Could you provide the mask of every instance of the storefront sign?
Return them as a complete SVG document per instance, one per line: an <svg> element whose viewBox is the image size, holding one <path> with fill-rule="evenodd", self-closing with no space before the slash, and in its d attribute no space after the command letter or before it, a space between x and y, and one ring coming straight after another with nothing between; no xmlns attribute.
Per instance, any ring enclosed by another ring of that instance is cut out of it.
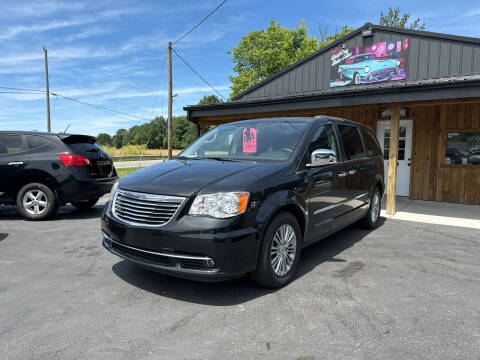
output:
<svg viewBox="0 0 480 360"><path fill-rule="evenodd" d="M334 87L365 84L386 81L402 80L406 78L406 73L405 68L408 49L408 38L403 40L383 42L374 44L370 46L341 49L336 49L331 51L331 64L330 87Z"/></svg>

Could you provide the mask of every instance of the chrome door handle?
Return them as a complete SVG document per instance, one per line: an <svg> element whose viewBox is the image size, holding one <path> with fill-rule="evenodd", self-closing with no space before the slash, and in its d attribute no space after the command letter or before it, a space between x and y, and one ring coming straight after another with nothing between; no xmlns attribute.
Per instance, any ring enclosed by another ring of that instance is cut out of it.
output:
<svg viewBox="0 0 480 360"><path fill-rule="evenodd" d="M357 173L357 170L350 170L348 173L351 175L353 175Z"/></svg>
<svg viewBox="0 0 480 360"><path fill-rule="evenodd" d="M338 176L340 177L344 177L347 176L347 172L341 172L341 174L340 172Z"/></svg>
<svg viewBox="0 0 480 360"><path fill-rule="evenodd" d="M20 161L21 162L11 162L7 164L10 166L19 166L24 164L24 163Z"/></svg>

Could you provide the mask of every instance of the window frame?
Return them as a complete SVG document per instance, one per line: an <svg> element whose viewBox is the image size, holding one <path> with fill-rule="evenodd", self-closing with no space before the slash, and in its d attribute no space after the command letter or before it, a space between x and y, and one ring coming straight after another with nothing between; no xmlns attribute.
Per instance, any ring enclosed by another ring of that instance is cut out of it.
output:
<svg viewBox="0 0 480 360"><path fill-rule="evenodd" d="M446 164L445 159L447 144L447 137L449 133L460 133L465 132L470 133L468 132L480 133L480 129L476 128L461 128L463 129L455 128L451 129L446 129L440 132L441 139L440 143L442 147L441 152L442 156L439 157L438 161L441 168L445 168L468 169L480 169L480 165L466 164Z"/></svg>
<svg viewBox="0 0 480 360"><path fill-rule="evenodd" d="M28 152L29 151L28 146L26 142L26 138L24 134L6 133L0 133L0 136L19 136L21 139L21 146L22 150L18 152L12 153L0 154L0 157L13 156L15 156L19 154L24 154Z"/></svg>
<svg viewBox="0 0 480 360"><path fill-rule="evenodd" d="M335 126L337 133L337 139L341 139L341 143L340 145L342 152L342 163L346 164L357 161L368 159L366 155L366 149L363 137L360 129L360 125L347 123L343 124L339 123L341 124L335 124ZM361 140L363 151L364 156L359 158L346 160L346 155L342 137L341 138L341 133L339 128L337 128L341 125L342 126L349 126L355 128L356 128L358 134Z"/></svg>

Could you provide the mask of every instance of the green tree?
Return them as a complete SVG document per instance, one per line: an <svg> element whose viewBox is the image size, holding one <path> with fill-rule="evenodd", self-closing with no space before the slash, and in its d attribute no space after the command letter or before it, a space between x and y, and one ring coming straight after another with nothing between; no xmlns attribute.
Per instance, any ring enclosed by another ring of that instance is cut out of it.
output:
<svg viewBox="0 0 480 360"><path fill-rule="evenodd" d="M106 133L99 133L97 137L97 144L101 146L106 146L111 147L113 142L112 137L112 136Z"/></svg>
<svg viewBox="0 0 480 360"><path fill-rule="evenodd" d="M410 18L410 14L406 13L400 14L400 10L398 7L393 9L390 5L388 12L384 13L380 13L379 24L385 26L395 27L400 28L416 30L421 30L421 31L425 30L425 23L423 22L418 18L414 20L408 25L406 24Z"/></svg>
<svg viewBox="0 0 480 360"><path fill-rule="evenodd" d="M187 146L196 139L196 129L195 125L191 122L187 120L185 116L177 116L173 118L172 128L173 132L172 137L173 147L177 149L182 149Z"/></svg>
<svg viewBox="0 0 480 360"><path fill-rule="evenodd" d="M232 60L234 64L233 70L238 74L230 77L232 92L230 96L234 96L264 79L270 76L312 53L324 46L347 34L353 30L345 25L340 33L326 36L324 40L319 40L316 36L310 37L307 35L308 29L304 21L297 25L295 29L288 29L271 20L267 29L263 30L253 31L248 34L243 36L237 47L227 53L232 54Z"/></svg>
<svg viewBox="0 0 480 360"><path fill-rule="evenodd" d="M210 94L212 95L206 95L202 97L198 103L199 105L208 104L222 103L223 101L214 94Z"/></svg>
<svg viewBox="0 0 480 360"><path fill-rule="evenodd" d="M128 137L128 132L127 130L122 128L122 129L117 130L116 134L113 137L112 142L113 146L117 148L122 148L120 147L124 146L124 142L127 141Z"/></svg>

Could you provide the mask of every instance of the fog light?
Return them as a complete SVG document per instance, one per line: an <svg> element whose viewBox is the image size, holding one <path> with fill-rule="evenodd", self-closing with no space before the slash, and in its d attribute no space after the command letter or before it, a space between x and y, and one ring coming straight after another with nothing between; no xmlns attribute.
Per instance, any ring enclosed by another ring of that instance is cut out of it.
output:
<svg viewBox="0 0 480 360"><path fill-rule="evenodd" d="M215 263L213 259L208 259L207 262L207 266L212 267L216 264Z"/></svg>

